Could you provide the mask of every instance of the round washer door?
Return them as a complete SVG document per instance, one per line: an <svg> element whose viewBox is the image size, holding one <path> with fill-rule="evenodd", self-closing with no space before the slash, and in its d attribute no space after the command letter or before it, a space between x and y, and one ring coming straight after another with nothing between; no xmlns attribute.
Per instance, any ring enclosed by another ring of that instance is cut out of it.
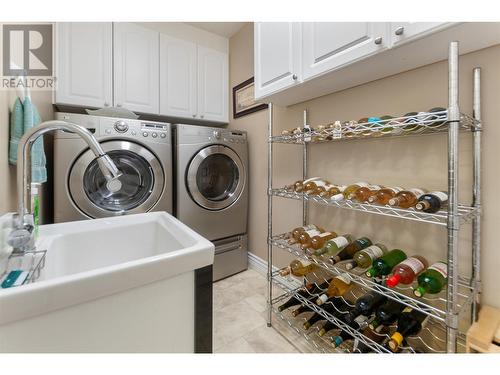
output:
<svg viewBox="0 0 500 375"><path fill-rule="evenodd" d="M86 215L92 218L100 218L127 214L148 212L158 201L162 193L165 180L164 173L160 163L156 156L144 147L132 142L120 140L113 140L100 143L102 147L123 174L120 178L123 187L117 192L110 192L106 187L106 181L98 165L94 155L89 149L81 154L74 163L69 174L69 192L76 206Z"/></svg>
<svg viewBox="0 0 500 375"><path fill-rule="evenodd" d="M239 157L231 148L221 145L213 145L202 149L194 156L190 163L186 173L186 182L187 188L193 200L202 207L211 210L220 210L229 207L238 199L242 192L245 182L245 172L244 167Z"/></svg>

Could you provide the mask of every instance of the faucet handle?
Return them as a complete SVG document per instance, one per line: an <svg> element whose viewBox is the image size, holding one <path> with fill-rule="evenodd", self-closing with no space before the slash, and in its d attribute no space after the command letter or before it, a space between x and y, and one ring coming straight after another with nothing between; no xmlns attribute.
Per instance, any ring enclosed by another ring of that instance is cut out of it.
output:
<svg viewBox="0 0 500 375"><path fill-rule="evenodd" d="M32 246L34 238L33 237L33 227L29 226L31 228L25 228L15 229L11 231L7 239L7 243L14 249L12 253L24 253L26 249L32 248L35 246Z"/></svg>

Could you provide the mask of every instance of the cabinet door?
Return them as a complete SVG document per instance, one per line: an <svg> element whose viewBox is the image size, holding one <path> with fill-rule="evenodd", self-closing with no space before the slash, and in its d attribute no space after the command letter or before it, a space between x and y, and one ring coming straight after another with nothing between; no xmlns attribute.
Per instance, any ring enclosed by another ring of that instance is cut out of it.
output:
<svg viewBox="0 0 500 375"><path fill-rule="evenodd" d="M178 39L162 34L160 37L160 114L177 117L192 118L197 116L197 48L196 44Z"/></svg>
<svg viewBox="0 0 500 375"><path fill-rule="evenodd" d="M303 55L303 78L306 79L344 66L374 54L387 48L387 23L353 22L309 22L302 25L303 31L302 41Z"/></svg>
<svg viewBox="0 0 500 375"><path fill-rule="evenodd" d="M155 114L159 114L159 33L130 23L114 23L114 100L115 106L121 106L133 111Z"/></svg>
<svg viewBox="0 0 500 375"><path fill-rule="evenodd" d="M254 53L255 97L257 99L297 84L301 81L301 27L300 23L268 22L258 22L254 24Z"/></svg>
<svg viewBox="0 0 500 375"><path fill-rule="evenodd" d="M393 45L400 45L406 42L411 41L430 33L438 31L453 25L453 23L439 22L395 22L390 24L390 31Z"/></svg>
<svg viewBox="0 0 500 375"><path fill-rule="evenodd" d="M228 54L200 46L198 46L198 118L205 120L223 122L228 122Z"/></svg>
<svg viewBox="0 0 500 375"><path fill-rule="evenodd" d="M56 23L56 53L57 89L55 93L55 103L75 105L89 107L102 107L112 105L112 23Z"/></svg>

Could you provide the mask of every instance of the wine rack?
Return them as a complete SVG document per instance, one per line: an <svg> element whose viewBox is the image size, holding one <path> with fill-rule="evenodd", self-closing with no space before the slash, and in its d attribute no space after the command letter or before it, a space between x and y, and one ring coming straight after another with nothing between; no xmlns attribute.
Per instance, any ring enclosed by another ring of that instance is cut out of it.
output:
<svg viewBox="0 0 500 375"><path fill-rule="evenodd" d="M334 125L325 129L301 131L296 134L273 135L273 104L269 103L268 144L268 285L268 326L288 327L309 342L314 350L320 352L359 352L358 345L379 353L391 352L383 342L390 336L374 341L324 309L297 293L303 284L294 284L278 275L272 264L274 248L287 252L298 258L317 264L320 270L332 276L341 274L348 277L355 286L350 293L361 295L366 292L373 291L427 315L424 326L418 335L406 338L406 343L401 352L455 353L464 351L464 335L459 328L459 319L468 315L471 322L477 319L481 288L480 272L481 194L481 140L482 126L481 119L480 68L473 69L473 117L460 112L458 102L458 42L451 42L449 48L448 67L448 83L449 87L448 108L442 111L426 112L401 117L362 123L352 122ZM354 202L350 200L335 201L330 199L273 187L273 144L280 143L301 145L303 157L303 179L308 179L308 148L316 143L335 142L358 139L372 139L440 134L448 135L448 204L447 209L432 213L375 204ZM410 286L388 288L381 280L371 279L353 269L348 271L342 262L332 265L326 258L309 256L297 246L288 244L285 234L273 234L272 211L273 197L293 199L302 201L303 226L308 224L308 205L312 203L401 219L439 225L447 229L447 245L448 283L446 289L438 294L419 298L415 297ZM339 332L344 331L352 337L353 345L334 349L324 338L304 331L293 317L285 311L279 312L275 305L291 295L334 325ZM458 204L458 137L460 130L472 134L473 144L473 172L472 201L470 205ZM471 253L472 257L470 279L458 274L458 236L461 225L469 223L472 227ZM273 297L273 285L284 292L277 297ZM308 124L306 110L304 116L304 125ZM388 328L390 334L397 328L393 326ZM276 321L284 324L273 324L273 315Z"/></svg>

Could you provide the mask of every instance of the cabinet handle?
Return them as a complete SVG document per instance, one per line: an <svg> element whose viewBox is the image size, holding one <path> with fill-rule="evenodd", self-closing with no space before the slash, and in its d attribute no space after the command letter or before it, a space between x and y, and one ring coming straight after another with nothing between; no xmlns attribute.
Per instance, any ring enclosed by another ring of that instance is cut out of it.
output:
<svg viewBox="0 0 500 375"><path fill-rule="evenodd" d="M195 117L198 115L194 114L192 116L193 118L197 118Z"/></svg>
<svg viewBox="0 0 500 375"><path fill-rule="evenodd" d="M117 107L122 107L122 104L121 103L117 103Z"/></svg>
<svg viewBox="0 0 500 375"><path fill-rule="evenodd" d="M201 116L199 117L203 119L204 117L204 115L199 115Z"/></svg>
<svg viewBox="0 0 500 375"><path fill-rule="evenodd" d="M400 26L402 27L398 27L395 31L395 35L399 35L398 36L403 34L404 32L404 27Z"/></svg>
<svg viewBox="0 0 500 375"><path fill-rule="evenodd" d="M293 74L292 77L293 80L297 80L297 78L298 78L296 74Z"/></svg>
<svg viewBox="0 0 500 375"><path fill-rule="evenodd" d="M109 107L109 103L107 102L105 102L104 105L105 107Z"/></svg>
<svg viewBox="0 0 500 375"><path fill-rule="evenodd" d="M378 45L382 44L382 39L383 41L382 37L378 37L376 38L375 38L374 42L377 46Z"/></svg>

